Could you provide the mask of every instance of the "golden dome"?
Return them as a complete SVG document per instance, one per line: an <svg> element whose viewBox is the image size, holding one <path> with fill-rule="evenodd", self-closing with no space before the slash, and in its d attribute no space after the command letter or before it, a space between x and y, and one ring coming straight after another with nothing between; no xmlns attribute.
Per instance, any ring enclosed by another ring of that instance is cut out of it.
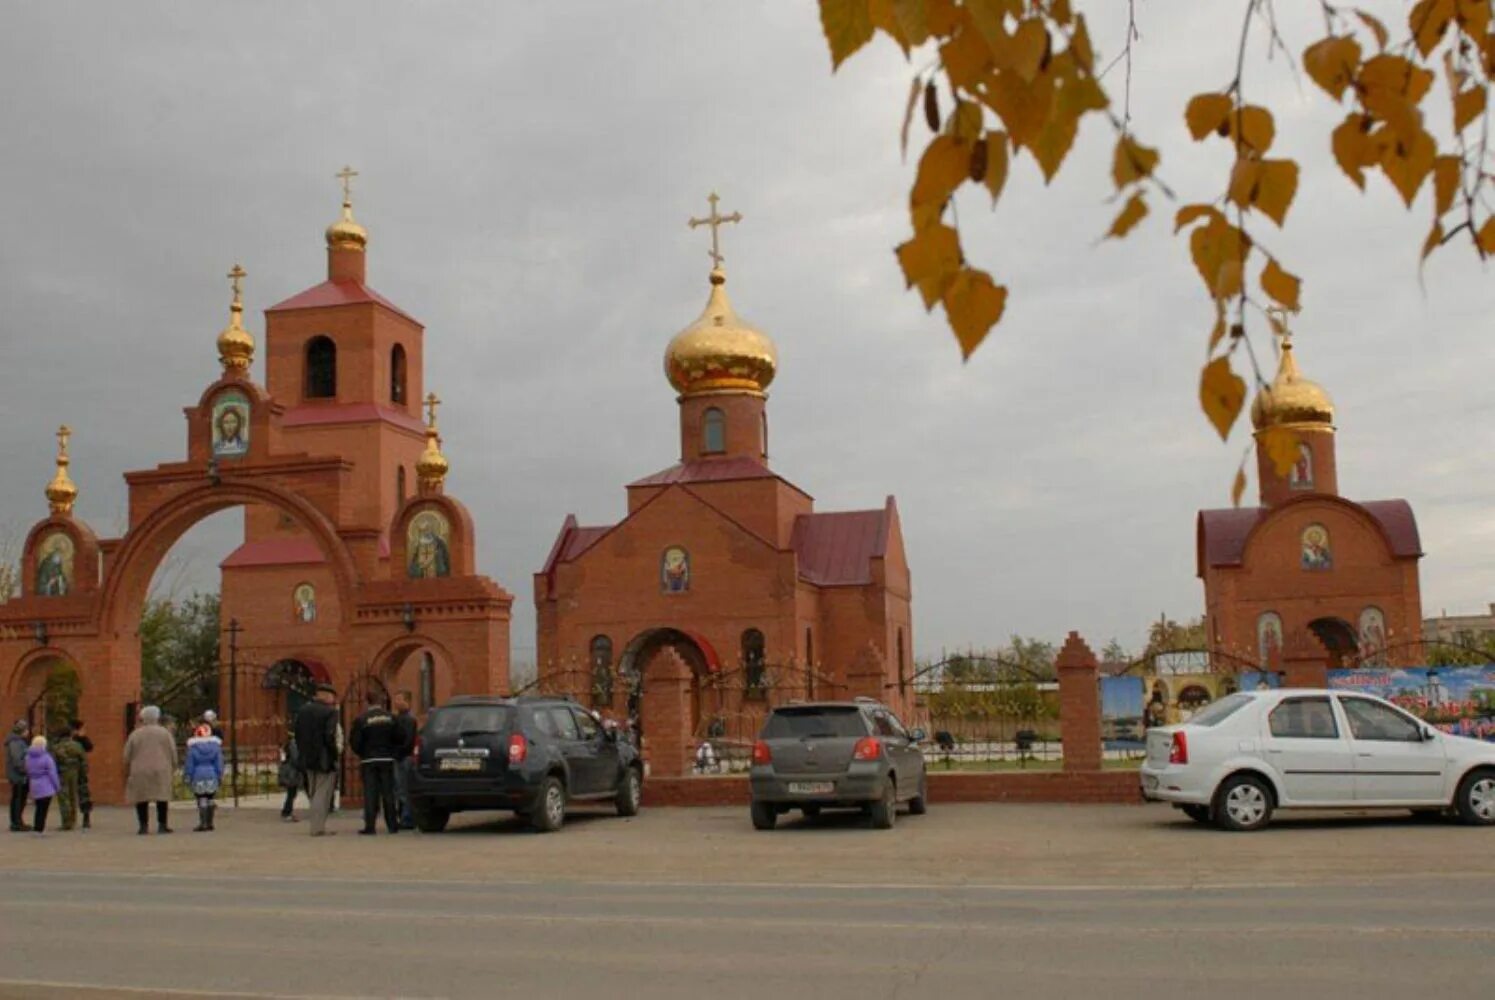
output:
<svg viewBox="0 0 1495 1000"><path fill-rule="evenodd" d="M345 199L342 205L341 217L327 228L326 233L327 245L329 249L347 249L361 251L365 249L368 238L367 231L353 219L351 201Z"/></svg>
<svg viewBox="0 0 1495 1000"><path fill-rule="evenodd" d="M253 360L255 345L253 337L242 325L242 306L240 282L247 272L237 263L228 275L232 282L234 291L230 323L219 335L216 342L220 360L226 373L246 372Z"/></svg>
<svg viewBox="0 0 1495 1000"><path fill-rule="evenodd" d="M449 470L449 463L440 449L440 438L436 420L435 411L440 402L433 392L425 398L429 416L426 432L426 445L415 466L418 482L423 492L440 492L446 475Z"/></svg>
<svg viewBox="0 0 1495 1000"><path fill-rule="evenodd" d="M52 515L66 515L71 513L79 490L69 476L68 469L70 462L67 451L71 430L64 424L57 432L59 445L54 476L45 489Z"/></svg>
<svg viewBox="0 0 1495 1000"><path fill-rule="evenodd" d="M1333 429L1334 406L1327 392L1318 384L1302 376L1295 361L1291 336L1284 337L1278 371L1272 383L1258 392L1252 406L1252 422L1257 431L1273 426L1321 425Z"/></svg>
<svg viewBox="0 0 1495 1000"><path fill-rule="evenodd" d="M715 267L710 274L711 289L707 304L700 317L671 340L665 353L665 372L672 386L684 396L725 391L762 394L775 377L777 358L774 343L767 335L743 321L735 312L725 292L725 272Z"/></svg>

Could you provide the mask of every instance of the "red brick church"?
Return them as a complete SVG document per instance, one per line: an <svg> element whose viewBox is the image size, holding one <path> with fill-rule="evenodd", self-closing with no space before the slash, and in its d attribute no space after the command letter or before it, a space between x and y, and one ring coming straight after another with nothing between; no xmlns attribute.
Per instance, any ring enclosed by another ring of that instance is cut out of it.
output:
<svg viewBox="0 0 1495 1000"><path fill-rule="evenodd" d="M680 442L679 462L627 485L627 514L615 524L584 526L568 515L534 584L540 685L576 693L607 714L632 716L642 729L654 774L677 774L687 770L691 748L702 738L750 739L768 705L788 698L874 696L906 709L912 702L911 583L896 504L891 496L876 509L818 514L809 494L769 465L768 387L777 369L774 341L735 313L716 248L716 227L739 216L719 216L713 195L710 224L715 261L706 305L700 316L670 341L663 358L666 377L677 395Z"/></svg>
<svg viewBox="0 0 1495 1000"><path fill-rule="evenodd" d="M1357 502L1341 495L1338 484L1333 403L1325 390L1299 372L1291 337L1284 339L1277 377L1257 397L1251 411L1257 444L1260 506L1200 511L1197 521L1197 571L1205 587L1207 632L1211 646L1285 675L1286 684L1321 687L1328 667L1419 663L1421 614L1418 561L1423 554L1412 509L1405 499ZM1286 475L1279 473L1270 453L1273 435L1292 434L1297 458Z"/></svg>

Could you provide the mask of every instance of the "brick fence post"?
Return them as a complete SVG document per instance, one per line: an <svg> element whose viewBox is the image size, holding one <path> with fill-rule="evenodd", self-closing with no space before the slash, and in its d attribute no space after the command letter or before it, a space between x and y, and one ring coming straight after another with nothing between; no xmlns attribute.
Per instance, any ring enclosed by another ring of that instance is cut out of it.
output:
<svg viewBox="0 0 1495 1000"><path fill-rule="evenodd" d="M1098 662L1096 656L1077 632L1071 630L1057 657L1056 664L1060 693L1060 723L1064 771L1095 771L1101 768L1101 727L1098 682Z"/></svg>
<svg viewBox="0 0 1495 1000"><path fill-rule="evenodd" d="M651 775L664 777L688 775L693 756L694 721L690 703L691 669L673 648L665 647L643 666L644 686L641 708L641 724Z"/></svg>

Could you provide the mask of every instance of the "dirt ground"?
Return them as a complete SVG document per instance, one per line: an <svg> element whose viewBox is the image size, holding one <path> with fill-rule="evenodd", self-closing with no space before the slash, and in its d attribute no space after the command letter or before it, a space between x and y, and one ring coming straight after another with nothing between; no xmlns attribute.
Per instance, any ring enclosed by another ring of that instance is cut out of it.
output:
<svg viewBox="0 0 1495 1000"><path fill-rule="evenodd" d="M814 884L1203 887L1221 885L1275 885L1495 875L1495 830L1413 819L1404 813L1287 815L1259 834L1229 834L1197 825L1166 806L936 805L923 817L901 816L893 831L869 831L855 814L829 814L813 822L786 817L773 833L754 832L745 809L652 809L625 821L601 809L576 812L557 835L536 835L512 818L493 813L458 816L444 835L354 836L360 821L346 812L333 818L334 837L310 838L306 823L284 824L273 810L221 808L217 833L192 834L191 809L175 809L173 836L136 836L133 814L123 809L99 809L93 831L9 835L0 840L0 870L98 872L211 876L216 874L494 881L528 880Z"/></svg>

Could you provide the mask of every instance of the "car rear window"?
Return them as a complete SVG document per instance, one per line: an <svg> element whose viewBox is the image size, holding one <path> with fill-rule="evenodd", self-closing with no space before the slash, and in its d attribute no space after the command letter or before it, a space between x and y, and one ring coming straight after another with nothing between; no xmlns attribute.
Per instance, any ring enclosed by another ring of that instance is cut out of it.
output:
<svg viewBox="0 0 1495 1000"><path fill-rule="evenodd" d="M775 710L766 723L762 734L763 738L796 738L813 737L822 738L841 737L856 738L868 735L860 710L855 707L807 707Z"/></svg>
<svg viewBox="0 0 1495 1000"><path fill-rule="evenodd" d="M496 705L467 705L442 708L433 712L427 725L426 732L428 736L459 736L466 733L500 733L509 728L513 710L510 706Z"/></svg>
<svg viewBox="0 0 1495 1000"><path fill-rule="evenodd" d="M1215 725L1237 712L1252 700L1251 696L1239 693L1229 695L1214 702L1201 709L1188 719L1188 725L1210 727Z"/></svg>

